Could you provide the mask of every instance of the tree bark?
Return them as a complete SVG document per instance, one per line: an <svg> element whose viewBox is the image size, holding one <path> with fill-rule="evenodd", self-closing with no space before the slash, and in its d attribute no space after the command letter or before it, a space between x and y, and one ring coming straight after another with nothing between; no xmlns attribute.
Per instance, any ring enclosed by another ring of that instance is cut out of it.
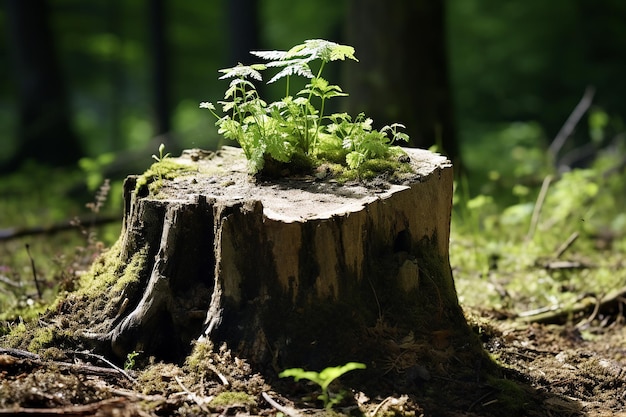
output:
<svg viewBox="0 0 626 417"><path fill-rule="evenodd" d="M137 177L128 177L125 186L125 215L121 239L109 255L120 259L122 267L112 273L127 277L131 268L136 279L118 294L113 289L109 303L86 336L122 358L134 350L166 360L181 360L190 350L192 340L203 339L218 344L224 343L255 365L277 370L295 366L318 368L354 360L373 364L379 372L405 376L405 371L441 357L441 352L472 345L473 340L458 303L448 258L453 172L447 158L418 149L406 149L416 172L394 184L381 181L364 184L341 184L304 177L254 183L246 172L246 163L239 148L224 148L214 156L192 151L172 160L194 171L170 181L155 178L152 185L137 186Z"/></svg>
<svg viewBox="0 0 626 417"><path fill-rule="evenodd" d="M346 80L350 114L364 112L382 125L398 122L413 122L406 127L411 139L410 145L423 148L438 144L455 163L459 153L453 116L452 97L449 83L445 23L445 1L422 0L399 2L384 2L373 0L351 0L349 4L347 27L347 43L355 47L359 65L352 66Z"/></svg>

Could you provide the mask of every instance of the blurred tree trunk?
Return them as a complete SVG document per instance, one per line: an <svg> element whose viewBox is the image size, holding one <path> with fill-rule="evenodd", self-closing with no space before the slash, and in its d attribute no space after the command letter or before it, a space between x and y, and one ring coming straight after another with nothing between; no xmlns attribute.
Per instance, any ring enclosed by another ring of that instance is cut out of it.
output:
<svg viewBox="0 0 626 417"><path fill-rule="evenodd" d="M398 122L405 124L413 146L426 148L434 144L441 145L445 153L453 160L459 157L453 116L452 101L449 81L444 20L445 12L444 1L419 0L383 2L375 0L351 0L349 4L347 29L347 44L354 46L359 63L350 67L350 72L346 80L350 113L364 112L380 125Z"/></svg>
<svg viewBox="0 0 626 417"><path fill-rule="evenodd" d="M123 135L121 125L122 112L120 110L122 99L122 92L125 90L122 57L122 47L116 49L111 59L107 63L107 75L111 86L108 99L110 116L109 118L110 122L109 127L111 132L108 139L107 150L121 150L124 146ZM106 31L113 35L117 39L123 42L122 28L123 24L121 9L120 4L120 0L109 0L106 5Z"/></svg>
<svg viewBox="0 0 626 417"><path fill-rule="evenodd" d="M81 145L71 125L70 108L65 85L57 58L53 32L50 25L50 9L47 0L8 0L5 2L12 57L11 58L19 107L18 136L18 149L13 158L1 168L6 171L17 168L24 160L31 159L51 165L65 165L75 163L82 155Z"/></svg>
<svg viewBox="0 0 626 417"><path fill-rule="evenodd" d="M163 135L163 142L167 144L168 135L171 130L171 118L170 95L169 62L167 39L167 22L165 6L165 0L148 0L150 36L152 51L152 75L154 98L155 133L158 135Z"/></svg>
<svg viewBox="0 0 626 417"><path fill-rule="evenodd" d="M228 0L228 24L230 35L230 47L229 66L233 66L239 63L247 65L252 64L253 58L249 51L260 50L258 15L258 0Z"/></svg>
<svg viewBox="0 0 626 417"><path fill-rule="evenodd" d="M228 0L228 18L229 40L230 42L228 62L227 66L233 66L241 63L245 65L250 65L259 61L249 52L261 49L259 19L259 7L258 0ZM265 89L265 83L256 83L257 90L263 97Z"/></svg>

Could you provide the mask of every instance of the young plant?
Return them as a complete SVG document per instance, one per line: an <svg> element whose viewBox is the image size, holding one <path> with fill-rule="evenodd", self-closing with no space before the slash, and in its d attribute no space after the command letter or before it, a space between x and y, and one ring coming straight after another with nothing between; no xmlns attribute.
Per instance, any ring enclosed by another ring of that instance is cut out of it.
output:
<svg viewBox="0 0 626 417"><path fill-rule="evenodd" d="M158 149L159 153L159 156L158 156L154 154L152 156L153 159L158 162L162 162L162 161L170 156L170 153L168 153L164 154L165 146L163 143L161 143Z"/></svg>
<svg viewBox="0 0 626 417"><path fill-rule="evenodd" d="M165 145L161 143L158 149L159 154L158 156L154 154L153 153L152 157L156 162L158 164L166 160L170 155L170 153L165 153L164 155ZM155 168L158 173L159 179L163 180L163 173L162 173L160 168ZM154 166L156 167L156 163Z"/></svg>
<svg viewBox="0 0 626 417"><path fill-rule="evenodd" d="M131 370L135 367L136 363L135 364L135 359L140 353L141 352L134 351L127 354L127 357L124 363L124 370Z"/></svg>
<svg viewBox="0 0 626 417"><path fill-rule="evenodd" d="M342 153L346 159L342 162L351 169L357 169L365 159L388 157L388 149L395 140L408 140L408 136L397 131L403 125L395 124L377 131L372 129L370 120L361 114L353 124L347 114L325 116L326 103L330 98L347 96L339 86L330 84L322 75L326 64L332 61L349 59L357 61L352 47L324 40L308 40L286 51L253 51L252 54L267 61L263 64L243 65L220 70L223 74L220 79L232 79L222 101L218 102L224 115L219 115L214 104L207 102L200 103L200 107L208 109L217 120L218 133L239 143L243 150L253 174L262 170L268 157L282 163L291 163L296 154L316 165L322 162L324 153ZM269 104L260 97L253 81L262 81L261 72L269 68L280 68L279 72L272 77L268 83L286 79L285 97L279 101ZM303 89L292 95L290 89L290 79L293 75L311 80ZM311 64L319 60L319 67L314 74ZM341 131L336 127L337 123L345 125Z"/></svg>
<svg viewBox="0 0 626 417"><path fill-rule="evenodd" d="M365 369L367 365L356 362L350 362L342 366L324 368L321 372L310 371L306 371L301 368L295 368L287 369L280 373L278 377L293 377L297 382L301 379L307 379L319 385L323 393L317 397L322 400L326 409L329 409L342 400L343 396L342 392L331 397L329 386L333 381L349 371L360 369Z"/></svg>

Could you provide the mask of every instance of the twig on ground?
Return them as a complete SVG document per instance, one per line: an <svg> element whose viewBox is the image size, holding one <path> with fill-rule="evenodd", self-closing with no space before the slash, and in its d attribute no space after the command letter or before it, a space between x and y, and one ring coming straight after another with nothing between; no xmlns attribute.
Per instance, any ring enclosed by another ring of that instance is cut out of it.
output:
<svg viewBox="0 0 626 417"><path fill-rule="evenodd" d="M89 352L74 352L72 353L77 354L95 358L105 363L115 370L120 374L136 385L138 384L137 380L131 376L123 369L119 367L101 355L94 354Z"/></svg>
<svg viewBox="0 0 626 417"><path fill-rule="evenodd" d="M30 246L28 243L25 245L27 253L30 259L31 267L33 275L34 282L36 287L38 298L39 299L43 298L42 297L42 293L39 282L37 276L34 259L33 258L30 252Z"/></svg>
<svg viewBox="0 0 626 417"><path fill-rule="evenodd" d="M383 405L393 399L393 397L388 396L379 403L376 407L371 414L372 417L377 416L375 415L379 412Z"/></svg>
<svg viewBox="0 0 626 417"><path fill-rule="evenodd" d="M554 256L555 260L556 259L560 258L563 254L576 240L579 236L579 232L573 232L569 237L557 250Z"/></svg>
<svg viewBox="0 0 626 417"><path fill-rule="evenodd" d="M549 186L553 178L552 176L548 176L544 178L541 189L534 207L528 232L525 240L530 241L533 237L539 220L539 216L545 200Z"/></svg>
<svg viewBox="0 0 626 417"><path fill-rule="evenodd" d="M39 355L23 350L19 349L9 348L4 348L0 347L0 354L4 354L24 359L39 360Z"/></svg>
<svg viewBox="0 0 626 417"><path fill-rule="evenodd" d="M572 305L565 305L561 304L518 313L517 318L528 322L541 323L558 323L567 321L573 315L579 314L588 311L592 311L594 317L604 311L611 311L616 305L618 310L623 302L626 295L626 287L621 287L601 297L591 297L588 295L581 296Z"/></svg>
<svg viewBox="0 0 626 417"><path fill-rule="evenodd" d="M204 405L210 401L210 399L205 397L201 397L187 389L183 384L179 377L175 376L174 378L185 394L200 407L202 411L208 414L210 413L210 410Z"/></svg>
<svg viewBox="0 0 626 417"><path fill-rule="evenodd" d="M548 270L564 270L581 269L585 269L590 268L593 266L577 261L568 261L550 260L552 261L547 261L543 263L537 264Z"/></svg>
<svg viewBox="0 0 626 417"><path fill-rule="evenodd" d="M590 316L576 325L577 328L581 328L587 325L592 323L595 318L596 318L600 310L602 297L598 297L597 296L595 305L593 310Z"/></svg>
<svg viewBox="0 0 626 417"><path fill-rule="evenodd" d="M72 220L46 226L0 229L0 241L6 241L26 236L44 234L53 234L64 231L72 230L80 231L80 228L76 224L76 220ZM88 223L92 226L101 225L121 221L121 215L115 215L113 216L100 216L94 219L88 218L81 218L77 221L81 224L83 223Z"/></svg>
<svg viewBox="0 0 626 417"><path fill-rule="evenodd" d="M220 373L216 367L210 364L209 363L208 367L210 370L216 374L224 386L229 386L229 382L225 376L221 373Z"/></svg>
<svg viewBox="0 0 626 417"><path fill-rule="evenodd" d="M273 407L280 412L288 416L293 417L301 417L301 413L297 410L291 407L281 405L270 397L266 392L262 392L262 397Z"/></svg>
<svg viewBox="0 0 626 417"><path fill-rule="evenodd" d="M477 399L468 407L467 411L470 412L477 404L481 403L482 407L483 406L492 404L493 400L486 403L482 403L481 402L489 397L494 395L497 394L497 390L491 390L481 396Z"/></svg>
<svg viewBox="0 0 626 417"><path fill-rule="evenodd" d="M124 371L109 362L105 359L102 359L108 364L113 366L113 369L87 364L80 364L41 359L39 355L19 349L5 348L0 348L0 354L4 354L16 357L31 362L35 365L40 366L44 366L51 365L63 369L67 369L73 372L82 373L90 375L94 375L114 377L124 376L136 384L137 382ZM97 357L99 355L93 355Z"/></svg>
<svg viewBox="0 0 626 417"><path fill-rule="evenodd" d="M118 410L125 408L128 404L128 400L120 397L116 397L84 405L78 405L55 408L16 408L0 409L0 415L23 416L35 415L40 416L69 416L67 417L77 416L110 415L129 415ZM137 413L140 415L149 415L145 413Z"/></svg>

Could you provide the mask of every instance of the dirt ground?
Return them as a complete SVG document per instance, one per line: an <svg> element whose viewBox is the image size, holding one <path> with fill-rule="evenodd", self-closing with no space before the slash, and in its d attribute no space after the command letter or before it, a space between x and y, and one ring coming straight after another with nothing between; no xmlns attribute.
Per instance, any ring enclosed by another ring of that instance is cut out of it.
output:
<svg viewBox="0 0 626 417"><path fill-rule="evenodd" d="M201 365L189 362L181 365L159 363L149 364L141 370L125 370L96 355L53 348L40 355L14 349L0 348L0 414L25 415L105 416L278 415L300 416L311 415L344 415L467 416L626 416L626 329L623 318L610 324L593 323L584 329L577 329L570 325L544 325L516 322L491 312L469 311L469 321L490 355L501 367L509 385L501 382L457 380L438 374L411 389L378 395L369 390L366 394L359 390L358 383L333 387L334 391L346 390L345 399L330 412L309 398L316 396L315 386L283 380L267 381L224 347L210 352Z"/></svg>

